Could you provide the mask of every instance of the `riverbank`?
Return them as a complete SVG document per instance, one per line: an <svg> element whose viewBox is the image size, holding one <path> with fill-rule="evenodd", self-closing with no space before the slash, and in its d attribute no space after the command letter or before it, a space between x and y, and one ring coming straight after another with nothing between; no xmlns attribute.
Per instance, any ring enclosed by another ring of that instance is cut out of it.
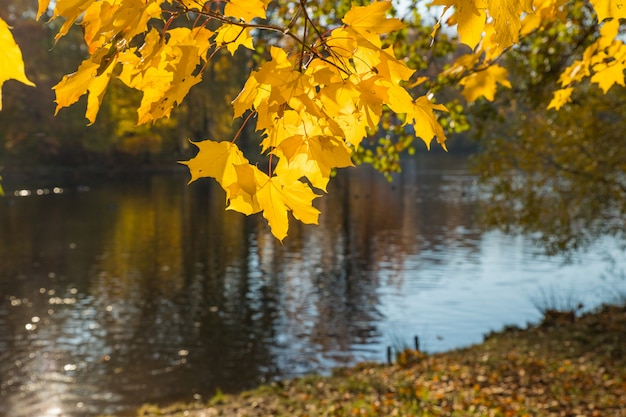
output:
<svg viewBox="0 0 626 417"><path fill-rule="evenodd" d="M217 395L209 403L179 404L163 408L147 405L138 411L139 416L201 417L216 416L539 416L626 416L626 306L605 306L597 311L577 317L572 313L546 312L543 322L525 329L509 328L487 336L483 344L445 353L429 355L409 350L399 355L395 365L361 364L353 368L337 370L329 377L311 376L274 383L236 395Z"/></svg>

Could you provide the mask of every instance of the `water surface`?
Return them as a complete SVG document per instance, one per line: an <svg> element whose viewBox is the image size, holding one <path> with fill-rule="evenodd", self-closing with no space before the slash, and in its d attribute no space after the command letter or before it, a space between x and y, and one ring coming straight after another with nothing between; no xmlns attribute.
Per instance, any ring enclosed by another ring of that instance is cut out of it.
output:
<svg viewBox="0 0 626 417"><path fill-rule="evenodd" d="M534 304L546 294L561 303L583 303L587 309L614 297L622 284L611 281L625 267L617 243L607 237L565 265L565 257L543 257L529 239L482 231L475 222L478 193L474 178L464 169L464 158L426 156L410 163L393 184L366 168L342 171L318 205L322 212L319 227L293 224L283 245L274 240L261 216L248 218L224 210L224 193L207 180L186 186L186 175L152 175L100 181L83 178L70 184L38 183L13 184L4 180L10 196L0 200L0 411L2 417L90 416L104 413L134 416L133 408L145 402L163 403L211 396L216 390L235 391L277 378L317 372L363 360L385 361L387 346L412 346L415 334L426 351L439 351L481 342L483 334L506 324L523 325L540 317Z"/></svg>

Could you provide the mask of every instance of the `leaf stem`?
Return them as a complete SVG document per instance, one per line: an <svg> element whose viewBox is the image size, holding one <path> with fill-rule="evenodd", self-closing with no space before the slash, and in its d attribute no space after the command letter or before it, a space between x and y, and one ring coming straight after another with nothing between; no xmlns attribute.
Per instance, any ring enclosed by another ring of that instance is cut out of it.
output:
<svg viewBox="0 0 626 417"><path fill-rule="evenodd" d="M241 134L248 121L250 120L253 115L257 113L256 110L254 110L250 112L234 136L231 142L231 143L235 143L235 142Z"/></svg>

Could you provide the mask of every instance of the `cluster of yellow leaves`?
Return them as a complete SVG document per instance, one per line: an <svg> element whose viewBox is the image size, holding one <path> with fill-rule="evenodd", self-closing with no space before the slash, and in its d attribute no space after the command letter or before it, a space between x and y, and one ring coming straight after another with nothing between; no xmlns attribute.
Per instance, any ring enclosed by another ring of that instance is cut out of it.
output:
<svg viewBox="0 0 626 417"><path fill-rule="evenodd" d="M227 192L228 208L248 214L262 212L275 236L281 240L287 235L288 226L287 211L291 211L295 218L305 223L317 223L318 212L310 204L316 196L314 190L326 190L332 169L352 166L351 150L361 142L369 130L377 129L384 106L403 116L428 146L434 137L443 145L445 140L443 131L432 110L445 110L444 106L431 103L427 97L413 98L401 84L409 80L414 71L395 57L391 48L382 49L381 35L403 27L399 20L386 18L389 2L377 2L365 7L353 7L343 19L344 25L331 31L316 47L325 49L317 54L310 52L289 56L283 49L272 47L270 60L253 72L233 104L235 118L250 112L256 116L256 128L262 135L261 149L279 160L268 175L249 163L233 143L204 141L198 144L199 151L196 157L186 163L192 175L192 181L206 176L215 178ZM215 170L206 167L220 167Z"/></svg>
<svg viewBox="0 0 626 417"><path fill-rule="evenodd" d="M615 84L625 86L624 73L626 66L626 45L618 37L620 23L617 16L626 16L624 11L607 2L591 2L597 7L603 7L597 11L599 17L601 12L604 14L614 10L620 12L609 16L600 29L600 35L597 40L587 47L583 54L581 59L577 60L564 70L559 79L560 84L562 88L555 91L554 96L548 107L558 109L571 100L571 95L573 91L573 85L580 82L586 77L590 77L590 81L597 84L605 93Z"/></svg>
<svg viewBox="0 0 626 417"><path fill-rule="evenodd" d="M138 111L138 125L169 116L173 108L181 103L191 88L201 81L202 70L222 47L232 55L241 47L253 50L255 33L267 29L299 41L298 50L291 53L277 46L271 47L271 59L251 74L239 96L233 101L234 117L254 122L262 139L260 151L270 159L266 170L250 163L234 142L200 141L197 157L183 163L189 167L192 182L201 177L214 177L226 192L227 208L247 214L262 212L275 236L281 241L288 233L288 212L303 223L316 223L320 213L311 204L327 186L333 169L352 166L351 153L368 134L377 130L384 108L392 111L429 146L434 137L445 148L445 136L434 111L445 111L445 106L433 103L428 96L412 97L406 88L415 72L382 43L385 35L405 27L400 20L386 16L392 4L387 1L374 1L368 6L352 6L338 28L315 28L314 41L301 32L264 25L270 0L227 0L219 3L201 0L57 0L52 3L52 17L64 19L55 39L63 37L77 21L81 24L89 54L74 73L67 75L55 86L57 112L87 95L86 118L94 124L110 79L115 77L143 94ZM565 18L562 10L565 0L433 0L432 5L442 6L447 25L456 26L461 41L469 46L470 52L459 57L442 75L458 81L466 100L493 99L498 86L511 87L506 69L496 61L523 36L540 29L549 21ZM625 85L626 47L619 37L619 18L626 18L625 0L591 0L602 26L599 38L560 76L561 89L557 90L549 108L559 108L570 99L573 85L588 77L606 92L614 84ZM10 78L32 85L25 75L21 54L6 23L0 19L0 86ZM38 18L51 8L51 0L39 0ZM192 24L177 25L176 18L187 17ZM305 26L313 24L303 10ZM295 5L304 8L306 2Z"/></svg>
<svg viewBox="0 0 626 417"><path fill-rule="evenodd" d="M205 141L198 144L199 152L195 158L184 163L189 167L193 181L201 177L214 177L226 192L228 208L247 214L262 212L276 237L282 241L288 230L288 212L303 223L317 223L319 212L311 204L318 190L325 191L333 169L352 166L351 153L368 133L376 130L385 105L402 116L428 146L434 137L443 145L446 138L433 110L445 110L444 106L431 103L427 97L413 98L402 85L415 73L394 56L392 48L383 49L381 36L404 27L400 20L386 17L391 2L375 2L365 7L354 7L345 15L342 26L318 37L315 45L290 55L279 47L271 47L271 59L251 74L242 91L233 103L235 118L253 115L262 138L261 151L271 159L266 173L248 161L234 143ZM62 37L81 14L85 41L91 54L74 73L66 76L55 87L57 111L76 102L83 95L88 94L86 116L90 123L94 123L108 84L113 76L143 94L138 111L138 124L147 123L169 116L173 107L182 101L191 87L200 82L203 68L216 50L224 47L232 54L241 46L253 50L252 21L266 17L267 0L229 0L219 16L210 4L192 0L171 0L169 4L180 13L195 13L217 19L220 24L211 31L203 25L170 28L160 1L152 0L57 0L52 15L67 17L57 36ZM165 29L158 30L151 21L164 21ZM48 8L47 0L41 0L40 13Z"/></svg>
<svg viewBox="0 0 626 417"><path fill-rule="evenodd" d="M459 57L452 66L443 73L444 76L456 77L463 88L462 93L470 103L481 97L492 101L498 84L510 88L507 70L495 62L504 52L518 42L519 38L543 27L547 22L566 18L562 9L567 0L526 0L522 1L500 0L474 0L462 2L455 0L434 0L432 4L444 6L443 16L452 7L455 12L448 18L447 23L452 26L456 25L461 41L472 49L472 53ZM581 59L576 61L563 72L559 81L562 88L555 91L553 99L548 107L558 109L570 100L574 84L588 77L605 92L615 84L624 85L624 71L626 67L626 45L618 38L619 30L619 18L626 18L626 0L591 0L600 22L604 22L598 39L586 49Z"/></svg>

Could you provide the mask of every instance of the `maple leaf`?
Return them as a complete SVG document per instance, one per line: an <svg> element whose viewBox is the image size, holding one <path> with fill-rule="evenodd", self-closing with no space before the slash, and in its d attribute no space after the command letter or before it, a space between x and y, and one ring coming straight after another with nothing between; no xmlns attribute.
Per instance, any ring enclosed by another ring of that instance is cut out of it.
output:
<svg viewBox="0 0 626 417"><path fill-rule="evenodd" d="M43 14L47 11L49 6L50 0L39 0L38 3L37 21L38 20L39 20Z"/></svg>
<svg viewBox="0 0 626 417"><path fill-rule="evenodd" d="M205 140L198 142L190 142L199 149L196 156L187 161L181 161L180 163L187 166L190 172L191 176L189 184L201 178L208 177L216 179L223 187L227 187L231 184L237 181L234 165L249 163L235 143L225 141L223 142L218 142L210 140Z"/></svg>
<svg viewBox="0 0 626 417"><path fill-rule="evenodd" d="M219 46L225 46L232 56L240 46L242 46L251 50L254 50L252 39L250 32L251 28L230 24L223 24L216 30L215 43Z"/></svg>
<svg viewBox="0 0 626 417"><path fill-rule="evenodd" d="M283 178L276 176L270 177L255 166L248 164L240 164L233 166L238 180L228 187L230 203L226 209L233 210L249 215L260 212L267 221L274 236L282 242L287 235L289 225L288 212L291 211L294 217L301 222L309 224L317 224L320 212L312 206L312 200L320 196L313 192L308 185L300 181L285 182Z"/></svg>
<svg viewBox="0 0 626 417"><path fill-rule="evenodd" d="M416 136L421 138L429 150L432 139L436 137L439 144L446 150L445 144L446 138L442 127L437 120L433 110L443 111L447 111L446 107L441 104L435 104L431 102L427 96L421 96L416 99L412 109L407 115L407 123L409 120L414 127Z"/></svg>
<svg viewBox="0 0 626 417"><path fill-rule="evenodd" d="M259 171L257 167L249 164L234 165L237 181L229 185L226 189L229 203L226 209L236 211L248 215L259 213L262 209L256 197L257 190L259 186L258 184L257 175L261 176L261 180L265 180L268 176Z"/></svg>
<svg viewBox="0 0 626 417"><path fill-rule="evenodd" d="M598 16L598 21L602 21L605 19L611 18L615 19L626 18L626 0L590 0L590 2L593 6Z"/></svg>
<svg viewBox="0 0 626 417"><path fill-rule="evenodd" d="M53 14L53 18L62 17L66 19L55 37L56 40L68 33L69 29L96 0L56 0ZM39 7L40 11L43 6L41 3Z"/></svg>
<svg viewBox="0 0 626 417"><path fill-rule="evenodd" d="M111 73L117 61L117 56L110 57L111 60L103 71L99 71L102 67L102 63L109 52L105 49L100 49L97 54L82 62L76 72L63 77L61 81L53 87L56 95L55 101L57 104L55 111L55 116L59 112L61 108L67 107L75 103L83 94L88 94L88 104L85 116L93 125L100 107L105 90L111 78Z"/></svg>
<svg viewBox="0 0 626 417"><path fill-rule="evenodd" d="M624 71L626 68L626 62L622 61L613 61L607 64L602 64L594 66L594 75L589 79L593 82L597 83L604 93L607 93L610 88L615 84L626 86L624 80Z"/></svg>
<svg viewBox="0 0 626 417"><path fill-rule="evenodd" d="M267 220L273 235L282 242L287 235L289 225L288 216L289 210L296 219L306 224L318 224L318 220L320 212L312 206L312 200L320 196L313 192L309 186L299 181L284 184L279 177L269 177L257 169L255 172L257 175L257 181L260 185L255 196L263 212L263 217Z"/></svg>
<svg viewBox="0 0 626 417"><path fill-rule="evenodd" d="M266 98L269 93L267 90L260 90L260 86L253 73L247 80L242 89L235 99L232 101L233 109L233 117L234 119L243 115L246 110L255 108L262 99Z"/></svg>
<svg viewBox="0 0 626 417"><path fill-rule="evenodd" d="M486 14L483 8L478 8L474 1L437 0L435 0L430 4L435 5L446 6L442 12L443 17L450 7L454 6L455 10L454 14L449 20L448 25L457 25L457 31L460 37L460 40L471 48L474 49L479 42L481 38L486 21Z"/></svg>
<svg viewBox="0 0 626 417"><path fill-rule="evenodd" d="M563 105L571 101L571 97L573 90L571 86L566 88L560 89L555 91L553 98L547 107L547 109L553 108L558 111Z"/></svg>
<svg viewBox="0 0 626 417"><path fill-rule="evenodd" d="M12 79L29 86L36 85L28 79L25 73L24 65L21 51L16 43L8 26L4 20L0 19L0 106L0 111L2 108L2 95L1 88L5 81Z"/></svg>
<svg viewBox="0 0 626 417"><path fill-rule="evenodd" d="M398 18L386 18L386 12L392 5L390 1L376 1L366 6L353 6L345 15L342 21L369 41L375 44L380 44L380 39L379 35L384 34L401 29L405 26Z"/></svg>
<svg viewBox="0 0 626 417"><path fill-rule="evenodd" d="M285 140L280 144L279 149L285 157L280 159L281 163L286 159L287 163L282 163L299 172L294 179L299 179L304 176L307 177L313 186L325 191L332 169L349 167L354 165L351 159L351 152L344 141L333 137L317 136L305 138L299 136L295 136ZM301 170L301 164L306 164L306 171Z"/></svg>
<svg viewBox="0 0 626 417"><path fill-rule="evenodd" d="M281 149L278 148L273 152L280 158L274 170L275 176L280 176L285 183L300 181L304 178L315 188L326 192L328 184L330 180L330 171L323 173L317 161L309 158L308 154L304 153L298 153L289 160L283 155Z"/></svg>
<svg viewBox="0 0 626 417"><path fill-rule="evenodd" d="M491 23L494 27L497 38L497 42L502 51L518 41L520 29L522 24L520 19L522 14L532 12L532 0L488 0L488 5L489 13L492 19Z"/></svg>
<svg viewBox="0 0 626 417"><path fill-rule="evenodd" d="M261 0L229 0L224 9L224 14L250 23L254 18L259 18L266 19L266 4Z"/></svg>
<svg viewBox="0 0 626 417"><path fill-rule="evenodd" d="M507 78L508 74L507 70L503 67L495 64L484 69L476 71L465 77L459 82L464 88L462 93L466 99L470 102L477 100L481 96L490 101L494 100L495 92L497 88L497 83L509 88L512 86Z"/></svg>
<svg viewBox="0 0 626 417"><path fill-rule="evenodd" d="M140 118L139 122L140 124L149 120L157 120L164 117L169 117L174 105L180 104L188 93L191 87L197 84L201 81L201 76L193 74L198 63L198 59L197 48L189 45L181 45L176 47L178 58L177 62L173 63L169 71L173 74L170 84L167 89L163 90L162 95L152 102L149 109L144 118Z"/></svg>

